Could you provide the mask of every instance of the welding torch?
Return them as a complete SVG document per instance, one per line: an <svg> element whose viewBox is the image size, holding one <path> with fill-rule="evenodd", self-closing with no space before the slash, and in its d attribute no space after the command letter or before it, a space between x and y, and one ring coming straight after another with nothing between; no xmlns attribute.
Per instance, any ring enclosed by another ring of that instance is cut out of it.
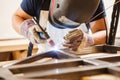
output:
<svg viewBox="0 0 120 80"><path fill-rule="evenodd" d="M47 40L47 41L50 45L51 47L55 46L55 45L54 41L50 39L50 37L46 31L41 27L38 21L38 20L33 17L34 20L42 31L42 35L44 35ZM32 55L33 45L30 41L28 48L27 55L27 57ZM41 35L40 31L38 34L41 36Z"/></svg>
<svg viewBox="0 0 120 80"><path fill-rule="evenodd" d="M52 48L55 44L54 41L51 39L50 38L49 34L41 27L37 19L36 20L34 16L33 18L34 20L37 24L41 30L42 31L42 35L40 31L38 34L40 35L40 38L43 34L47 40L47 41L50 45Z"/></svg>

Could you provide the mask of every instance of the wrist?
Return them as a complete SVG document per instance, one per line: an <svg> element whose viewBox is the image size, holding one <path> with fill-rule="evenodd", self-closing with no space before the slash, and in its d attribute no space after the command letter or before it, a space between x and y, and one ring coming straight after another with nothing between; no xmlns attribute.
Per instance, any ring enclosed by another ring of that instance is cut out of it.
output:
<svg viewBox="0 0 120 80"><path fill-rule="evenodd" d="M21 25L20 30L20 34L26 37L28 37L27 33L29 28L33 26L34 25L35 25L34 21L32 19L28 19L24 21Z"/></svg>
<svg viewBox="0 0 120 80"><path fill-rule="evenodd" d="M87 34L85 32L86 43L85 47L88 47L94 45L94 40L92 36L93 35Z"/></svg>

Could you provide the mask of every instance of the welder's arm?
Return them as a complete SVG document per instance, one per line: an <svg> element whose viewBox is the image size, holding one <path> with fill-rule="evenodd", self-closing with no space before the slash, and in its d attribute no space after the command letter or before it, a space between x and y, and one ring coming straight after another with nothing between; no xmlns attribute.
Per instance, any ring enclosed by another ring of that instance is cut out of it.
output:
<svg viewBox="0 0 120 80"><path fill-rule="evenodd" d="M93 35L92 35L94 42L95 46L97 44L104 44L106 41L106 31L107 23L105 19L106 18L102 18L98 20L90 23L90 25Z"/></svg>
<svg viewBox="0 0 120 80"><path fill-rule="evenodd" d="M12 18L13 27L16 31L17 32L25 37L30 40L33 44L39 43L43 42L41 43L45 42L45 39L43 38L41 39L38 33L41 32L40 28L36 25L32 19L32 16L31 16L22 10L20 6L14 14Z"/></svg>
<svg viewBox="0 0 120 80"><path fill-rule="evenodd" d="M12 24L14 29L15 29L17 33L22 34L20 33L21 25L24 21L24 20L31 19L33 17L29 15L22 10L20 6L15 12L12 17Z"/></svg>

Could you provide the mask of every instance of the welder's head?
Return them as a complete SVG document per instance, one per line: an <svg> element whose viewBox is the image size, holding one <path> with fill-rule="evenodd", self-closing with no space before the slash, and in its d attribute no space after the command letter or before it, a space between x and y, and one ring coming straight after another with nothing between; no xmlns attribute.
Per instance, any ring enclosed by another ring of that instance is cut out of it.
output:
<svg viewBox="0 0 120 80"><path fill-rule="evenodd" d="M50 10L49 19L50 23L54 26L58 28L64 29L65 28L74 28L78 27L81 23L85 23L88 22L95 12L98 7L100 0L51 0Z"/></svg>

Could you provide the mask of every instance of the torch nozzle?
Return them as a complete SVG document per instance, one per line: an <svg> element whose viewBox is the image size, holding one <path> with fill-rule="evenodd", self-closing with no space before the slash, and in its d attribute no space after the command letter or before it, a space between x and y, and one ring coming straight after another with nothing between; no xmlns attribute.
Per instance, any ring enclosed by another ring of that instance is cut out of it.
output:
<svg viewBox="0 0 120 80"><path fill-rule="evenodd" d="M55 44L53 40L49 39L47 40L51 47L55 46Z"/></svg>

